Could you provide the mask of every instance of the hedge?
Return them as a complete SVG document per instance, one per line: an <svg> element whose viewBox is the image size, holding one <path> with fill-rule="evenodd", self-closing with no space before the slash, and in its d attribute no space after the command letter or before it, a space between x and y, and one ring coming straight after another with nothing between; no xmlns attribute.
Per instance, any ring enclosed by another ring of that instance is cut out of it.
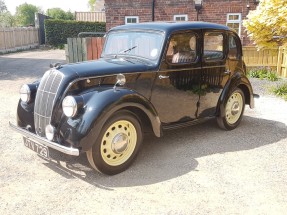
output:
<svg viewBox="0 0 287 215"><path fill-rule="evenodd" d="M60 46L67 43L67 38L70 38L77 37L80 32L105 32L106 27L106 23L102 22L86 22L80 21L60 20L46 19L45 21L45 25L46 43L53 46Z"/></svg>

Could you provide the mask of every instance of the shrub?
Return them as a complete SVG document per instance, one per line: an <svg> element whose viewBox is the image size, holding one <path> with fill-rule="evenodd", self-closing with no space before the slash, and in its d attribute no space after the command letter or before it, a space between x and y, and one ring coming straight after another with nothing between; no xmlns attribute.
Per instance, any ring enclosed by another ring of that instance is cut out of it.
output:
<svg viewBox="0 0 287 215"><path fill-rule="evenodd" d="M278 80L279 78L278 79L278 74L275 72L271 71L269 72L268 72L266 77L269 81L273 81L273 82Z"/></svg>
<svg viewBox="0 0 287 215"><path fill-rule="evenodd" d="M265 79L267 79L271 81L277 81L279 78L277 73L273 71L268 67L258 67L260 68L255 68L248 71L249 78L250 77L254 78L258 78L262 80Z"/></svg>
<svg viewBox="0 0 287 215"><path fill-rule="evenodd" d="M254 69L251 69L248 73L251 78L259 78L259 74L258 70Z"/></svg>
<svg viewBox="0 0 287 215"><path fill-rule="evenodd" d="M283 98L286 100L287 100L287 83L284 83L280 85L273 89L273 92L274 94Z"/></svg>
<svg viewBox="0 0 287 215"><path fill-rule="evenodd" d="M105 32L106 24L102 22L84 22L80 21L60 20L47 19L46 18L45 23L46 43L50 45L58 47L63 45L67 43L67 38L77 37L80 32Z"/></svg>
<svg viewBox="0 0 287 215"><path fill-rule="evenodd" d="M270 69L265 67L261 67L258 69L259 79L261 79L262 80L267 77L267 75L270 70Z"/></svg>

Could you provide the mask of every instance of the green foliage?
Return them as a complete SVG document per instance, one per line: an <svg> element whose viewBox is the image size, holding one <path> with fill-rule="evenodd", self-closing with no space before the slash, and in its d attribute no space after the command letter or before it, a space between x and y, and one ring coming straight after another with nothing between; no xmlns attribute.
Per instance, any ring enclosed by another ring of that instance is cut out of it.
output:
<svg viewBox="0 0 287 215"><path fill-rule="evenodd" d="M280 85L273 89L273 92L274 94L283 98L287 101L287 83L284 83Z"/></svg>
<svg viewBox="0 0 287 215"><path fill-rule="evenodd" d="M249 76L253 78L258 78L262 80L262 79L266 78L269 71L268 69L264 67L260 67L260 68L251 69L249 72Z"/></svg>
<svg viewBox="0 0 287 215"><path fill-rule="evenodd" d="M266 77L268 80L273 82L278 80L279 78L277 73L272 71L271 71L267 73L267 77Z"/></svg>
<svg viewBox="0 0 287 215"><path fill-rule="evenodd" d="M259 75L259 79L263 80L264 79L268 76L267 75L270 71L268 68L264 67L260 67L258 70Z"/></svg>
<svg viewBox="0 0 287 215"><path fill-rule="evenodd" d="M258 70L254 69L250 69L252 70L249 70L248 75L249 77L254 78L259 78L259 74Z"/></svg>
<svg viewBox="0 0 287 215"><path fill-rule="evenodd" d="M75 16L74 13L71 12L71 11L67 11L69 12L66 12L66 20L75 20Z"/></svg>
<svg viewBox="0 0 287 215"><path fill-rule="evenodd" d="M70 11L66 12L63 10L59 8L52 8L47 10L47 15L55 19L68 20L74 20L74 15Z"/></svg>
<svg viewBox="0 0 287 215"><path fill-rule="evenodd" d="M0 0L0 15L3 13L7 12L7 8L5 3L4 0Z"/></svg>
<svg viewBox="0 0 287 215"><path fill-rule="evenodd" d="M258 67L260 68L256 68L249 70L248 75L249 77L254 78L258 78L262 80L265 79L272 81L277 81L279 78L276 72L272 71L269 67Z"/></svg>
<svg viewBox="0 0 287 215"><path fill-rule="evenodd" d="M208 85L207 84L204 84L200 85L195 85L192 87L192 91L190 91L194 94L201 95L201 96L206 95L208 89Z"/></svg>
<svg viewBox="0 0 287 215"><path fill-rule="evenodd" d="M24 26L35 25L35 14L36 12L40 12L40 8L37 7L31 4L23 3L25 4L22 4L17 7L16 8L16 12L15 17L16 15L17 24L20 26Z"/></svg>
<svg viewBox="0 0 287 215"><path fill-rule="evenodd" d="M4 1L2 0L0 0L0 27L13 27L15 24L15 20L14 15L13 17L9 11L8 11Z"/></svg>
<svg viewBox="0 0 287 215"><path fill-rule="evenodd" d="M77 37L80 32L105 32L106 24L102 22L90 22L74 21L56 20L50 19L46 19L45 22L46 42L51 45L55 46L59 46L67 43L67 38Z"/></svg>
<svg viewBox="0 0 287 215"><path fill-rule="evenodd" d="M96 0L89 0L88 3L91 11L94 11L94 6L96 2Z"/></svg>
<svg viewBox="0 0 287 215"><path fill-rule="evenodd" d="M5 27L12 27L16 25L16 21L14 16L12 15L10 15L12 14L8 11L5 12L0 14L0 26Z"/></svg>

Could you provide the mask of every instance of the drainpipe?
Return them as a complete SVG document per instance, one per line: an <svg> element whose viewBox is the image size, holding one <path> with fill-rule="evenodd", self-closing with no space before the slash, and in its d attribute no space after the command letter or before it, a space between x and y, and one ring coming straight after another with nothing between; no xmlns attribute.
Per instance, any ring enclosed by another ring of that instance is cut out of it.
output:
<svg viewBox="0 0 287 215"><path fill-rule="evenodd" d="M154 23L155 19L155 0L153 0L152 3L152 20Z"/></svg>

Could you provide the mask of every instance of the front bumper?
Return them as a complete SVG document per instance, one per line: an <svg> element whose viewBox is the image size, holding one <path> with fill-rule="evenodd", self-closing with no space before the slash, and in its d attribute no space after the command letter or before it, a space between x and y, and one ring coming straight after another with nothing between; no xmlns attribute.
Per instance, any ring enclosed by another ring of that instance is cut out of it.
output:
<svg viewBox="0 0 287 215"><path fill-rule="evenodd" d="M66 154L75 156L79 156L79 149L70 147L63 146L58 144L58 143L53 142L46 139L28 131L29 130L24 129L12 124L10 121L9 124L11 128L24 136L29 138L34 141L61 152Z"/></svg>

